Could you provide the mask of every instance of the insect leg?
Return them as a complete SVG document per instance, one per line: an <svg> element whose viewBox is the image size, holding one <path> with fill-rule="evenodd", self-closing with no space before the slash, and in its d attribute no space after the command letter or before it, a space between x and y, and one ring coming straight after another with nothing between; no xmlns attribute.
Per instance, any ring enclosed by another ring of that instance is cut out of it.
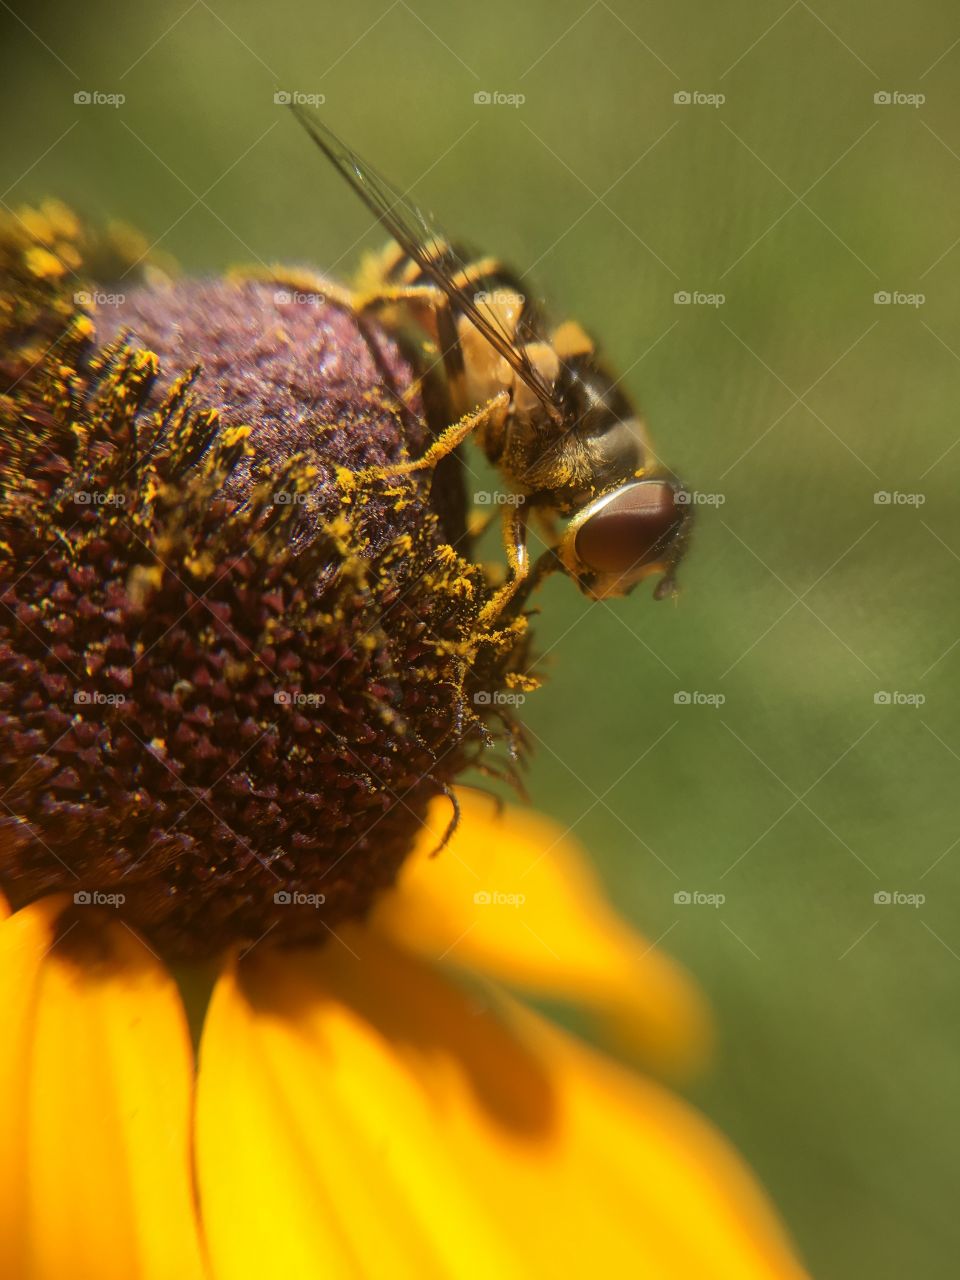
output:
<svg viewBox="0 0 960 1280"><path fill-rule="evenodd" d="M365 469L359 474L363 478L387 478L410 474L423 469L432 469L475 430L482 425L497 411L505 407L509 397L505 391L488 401L477 410L467 414L441 433L420 458L411 461L392 464L382 467Z"/></svg>
<svg viewBox="0 0 960 1280"><path fill-rule="evenodd" d="M256 281L276 285L278 290L291 292L292 296L289 300L301 300L297 295L319 302L326 301L333 305L352 312L356 310L356 293L306 269L297 269L278 265L274 267L247 267L234 269L228 273L227 278L232 281Z"/></svg>
<svg viewBox="0 0 960 1280"><path fill-rule="evenodd" d="M507 580L484 607L478 620L482 623L489 622L501 614L530 573L530 559L526 541L528 514L525 504L510 504L503 509L503 540L509 571Z"/></svg>
<svg viewBox="0 0 960 1280"><path fill-rule="evenodd" d="M512 604L515 610L521 608L526 600L541 583L549 575L564 568L552 547L544 550L534 563L532 569L519 585L512 599Z"/></svg>
<svg viewBox="0 0 960 1280"><path fill-rule="evenodd" d="M356 295L353 305L358 315L403 303L426 308L433 315L451 402L455 406L463 406L465 401L465 369L463 356L449 298L442 290L431 284L391 284L384 282Z"/></svg>
<svg viewBox="0 0 960 1280"><path fill-rule="evenodd" d="M545 507L540 507L535 511L537 521L547 541L555 546L561 539L561 535L554 512Z"/></svg>
<svg viewBox="0 0 960 1280"><path fill-rule="evenodd" d="M449 303L445 294L434 285L392 285L376 277L370 286L355 290L338 284L308 270L279 265L263 267L243 267L228 272L228 279L241 281L254 280L274 284L281 288L329 302L356 315L401 302L419 302L435 311Z"/></svg>
<svg viewBox="0 0 960 1280"><path fill-rule="evenodd" d="M403 302L420 303L436 310L441 304L441 299L446 300L446 296L436 286L419 284L394 284L383 283L355 295L355 308L359 311L373 310Z"/></svg>

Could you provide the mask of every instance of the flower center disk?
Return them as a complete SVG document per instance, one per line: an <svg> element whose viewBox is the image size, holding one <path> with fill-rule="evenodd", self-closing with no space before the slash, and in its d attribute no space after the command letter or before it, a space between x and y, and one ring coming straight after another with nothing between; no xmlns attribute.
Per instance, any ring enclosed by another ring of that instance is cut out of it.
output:
<svg viewBox="0 0 960 1280"><path fill-rule="evenodd" d="M491 630L478 622L491 591L481 570L454 548L468 549L458 468L365 482L364 469L418 456L430 441L410 367L393 343L320 299L304 302L272 282L192 283L135 291L106 316L71 315L55 356L32 364L66 322L55 286L24 267L14 231L0 235L3 358L0 409L0 787L0 884L15 907L52 891L68 891L78 913L116 913L171 957L197 957L265 936L289 943L325 938L338 921L363 915L379 891L390 885L419 830L427 806L490 741L490 701L474 694L500 689L526 664L525 619Z"/></svg>

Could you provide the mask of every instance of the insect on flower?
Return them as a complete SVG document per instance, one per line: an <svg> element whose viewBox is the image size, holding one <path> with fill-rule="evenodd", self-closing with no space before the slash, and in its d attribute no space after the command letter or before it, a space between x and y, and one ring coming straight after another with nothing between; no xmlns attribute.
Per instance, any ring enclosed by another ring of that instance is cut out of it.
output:
<svg viewBox="0 0 960 1280"><path fill-rule="evenodd" d="M488 607L491 617L520 604L535 584L554 569L563 568L589 597L599 599L627 595L641 580L660 573L656 599L673 593L675 571L688 539L690 518L679 481L661 463L651 445L644 419L599 361L593 341L574 320L553 327L525 294L519 278L492 256L473 256L440 234L423 213L339 139L312 108L293 103L292 109L305 129L395 241L363 273L357 290L333 298L359 313L376 310L385 324L396 311L415 322L439 351L445 378L445 422L436 423L436 438L421 458L390 468L393 475L435 466L472 433L516 498L503 504L503 539L510 573ZM535 513L548 539L548 550L531 566L527 543L527 523Z"/></svg>

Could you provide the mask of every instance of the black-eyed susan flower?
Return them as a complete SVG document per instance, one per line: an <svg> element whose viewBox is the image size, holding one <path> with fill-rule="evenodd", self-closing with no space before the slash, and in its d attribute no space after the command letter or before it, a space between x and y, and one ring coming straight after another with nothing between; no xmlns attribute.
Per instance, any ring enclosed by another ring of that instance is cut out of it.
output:
<svg viewBox="0 0 960 1280"><path fill-rule="evenodd" d="M799 1277L802 1273L751 1176L711 1128L650 1078L614 1065L518 1003L518 992L576 1001L594 1009L630 1049L663 1066L696 1057L704 1039L704 1013L688 981L611 912L573 843L542 820L453 787L464 767L522 743L495 693L530 682L527 620L482 621L493 588L470 554L456 468L383 479L385 466L423 451L427 436L412 372L392 341L321 300L256 281L144 285L100 296L79 281L108 257L58 205L3 223L0 242L0 881L10 910L0 925L0 1274L13 1280L310 1277Z"/></svg>

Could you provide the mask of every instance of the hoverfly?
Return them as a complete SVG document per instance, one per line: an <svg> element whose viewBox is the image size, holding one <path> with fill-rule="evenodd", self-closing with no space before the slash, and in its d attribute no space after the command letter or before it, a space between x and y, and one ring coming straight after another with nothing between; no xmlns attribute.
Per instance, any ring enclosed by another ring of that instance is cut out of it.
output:
<svg viewBox="0 0 960 1280"><path fill-rule="evenodd" d="M533 584L556 567L567 571L585 594L596 599L623 596L650 575L662 575L654 594L658 599L674 592L676 569L689 535L690 513L680 481L661 465L651 446L644 419L600 362L593 343L576 321L550 327L538 307L527 299L521 281L494 257L473 257L438 233L421 211L347 147L312 109L294 103L293 110L303 127L392 237L393 243L367 270L350 302L359 311L401 306L441 353L450 421L420 459L391 468L390 475L434 466L472 433L518 500L504 505L503 538L510 574L487 608L491 617L523 599ZM551 544L533 567L526 546L529 514L537 513ZM557 518L567 519L566 528L558 531Z"/></svg>

